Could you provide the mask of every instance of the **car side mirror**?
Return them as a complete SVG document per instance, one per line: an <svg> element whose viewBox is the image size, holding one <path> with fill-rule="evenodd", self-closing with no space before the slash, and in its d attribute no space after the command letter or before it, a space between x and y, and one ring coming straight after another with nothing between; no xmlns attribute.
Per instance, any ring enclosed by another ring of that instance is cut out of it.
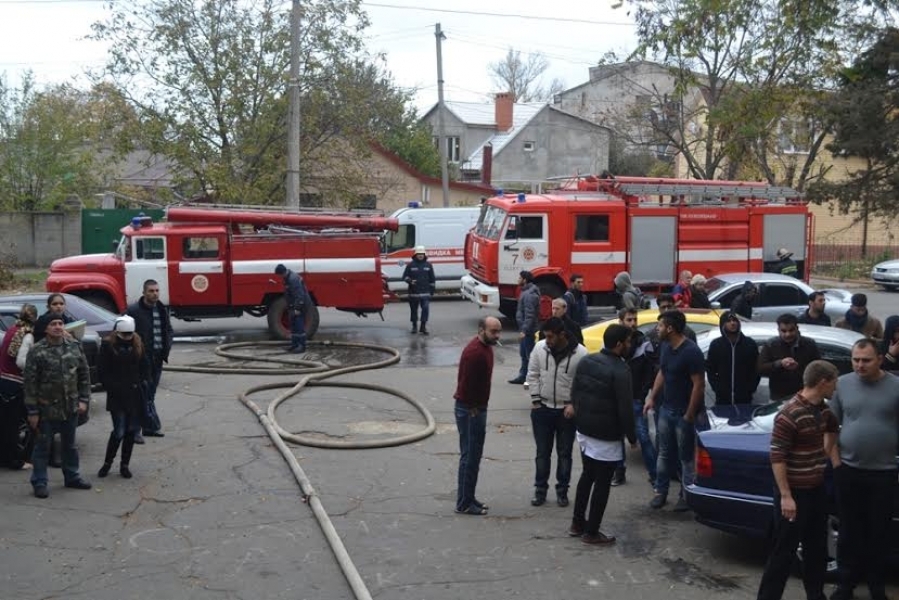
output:
<svg viewBox="0 0 899 600"><path fill-rule="evenodd" d="M712 302L711 305L712 309L721 309L721 307L722 307L720 302L714 301L716 302Z"/></svg>

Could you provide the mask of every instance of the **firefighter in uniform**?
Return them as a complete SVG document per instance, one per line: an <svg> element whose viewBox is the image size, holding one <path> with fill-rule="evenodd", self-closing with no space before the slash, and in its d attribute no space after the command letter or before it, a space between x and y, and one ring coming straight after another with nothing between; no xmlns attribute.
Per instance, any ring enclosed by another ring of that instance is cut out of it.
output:
<svg viewBox="0 0 899 600"><path fill-rule="evenodd" d="M291 344L288 351L295 353L302 353L306 351L305 312L307 293L303 280L298 274L288 269L282 264L278 264L274 272L283 278L289 318L291 326Z"/></svg>
<svg viewBox="0 0 899 600"><path fill-rule="evenodd" d="M786 248L780 248L776 253L777 261L769 265L768 272L781 274L791 276L797 278L801 278L796 262L791 258L794 253Z"/></svg>
<svg viewBox="0 0 899 600"><path fill-rule="evenodd" d="M402 277L409 287L408 294L412 326L411 333L419 333L423 335L428 335L427 324L429 317L429 308L431 297L435 291L436 282L433 267L428 261L425 246L421 245L415 247L412 261L406 265ZM421 310L421 328L418 328L419 306Z"/></svg>

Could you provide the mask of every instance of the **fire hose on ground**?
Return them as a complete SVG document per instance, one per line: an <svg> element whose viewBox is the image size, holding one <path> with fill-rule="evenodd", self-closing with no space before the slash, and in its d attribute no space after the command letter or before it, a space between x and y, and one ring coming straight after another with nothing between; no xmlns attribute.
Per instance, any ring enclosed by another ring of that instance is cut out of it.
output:
<svg viewBox="0 0 899 600"><path fill-rule="evenodd" d="M340 449L363 449L391 447L412 443L428 437L436 431L436 422L426 407L417 400L398 390L376 384L324 381L337 376L360 371L387 367L400 361L400 353L395 349L387 346L359 343L321 341L309 342L309 346L319 346L325 348L347 348L377 352L388 356L378 361L333 368L322 362L275 355L267 356L251 355L236 351L241 348L257 348L261 346L284 347L284 342L243 342L224 344L217 347L214 354L224 358L259 363L275 363L276 368L239 366L188 365L166 365L166 371L194 373L263 375L302 375L298 383L280 382L254 386L239 394L239 400L254 413L288 465L330 546L341 569L357 600L371 600L371 595L331 521L314 487L285 441L321 448ZM401 398L416 408L427 424L418 432L382 439L356 442L313 438L288 432L278 424L275 414L278 406L307 387L315 386L360 389L379 392ZM269 403L266 412L250 399L251 395L264 391L288 388Z"/></svg>

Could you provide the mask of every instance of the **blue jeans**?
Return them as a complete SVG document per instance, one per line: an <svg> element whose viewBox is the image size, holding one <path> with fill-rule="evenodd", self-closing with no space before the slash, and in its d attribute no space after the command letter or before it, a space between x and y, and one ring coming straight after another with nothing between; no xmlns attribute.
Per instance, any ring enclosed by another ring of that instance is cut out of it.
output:
<svg viewBox="0 0 899 600"><path fill-rule="evenodd" d="M113 429L113 435L117 441L121 441L127 433L134 434L140 433L141 429L140 417L136 414L132 414L124 412L110 412Z"/></svg>
<svg viewBox="0 0 899 600"><path fill-rule="evenodd" d="M536 344L535 335L532 333L526 334L520 340L519 347L521 362L520 370L518 376L519 379L526 379L528 370L528 365L530 356Z"/></svg>
<svg viewBox="0 0 899 600"><path fill-rule="evenodd" d="M160 382L163 368L163 362L161 358L151 357L151 380L142 384L143 388L142 393L143 414L141 416L141 421L143 432L159 432L161 429L161 423L155 405L155 399L158 386Z"/></svg>
<svg viewBox="0 0 899 600"><path fill-rule="evenodd" d="M472 409L456 401L455 408L455 416L459 437L460 451L456 509L461 511L470 508L475 498L475 493L486 434L486 427L487 413L486 409Z"/></svg>
<svg viewBox="0 0 899 600"><path fill-rule="evenodd" d="M305 352L306 348L305 315L305 310L295 310L289 308L291 331L291 341L290 350L299 350Z"/></svg>
<svg viewBox="0 0 899 600"><path fill-rule="evenodd" d="M641 454L650 479L655 481L656 477L656 466L658 455L654 444L650 437L649 425L647 419L643 413L644 403L640 400L634 400L633 404L635 423L636 436L641 450Z"/></svg>
<svg viewBox="0 0 899 600"><path fill-rule="evenodd" d="M657 474L655 488L656 494L667 495L670 482L669 461L670 457L678 457L681 467L681 486L680 497L683 497L683 489L694 482L694 463L695 433L694 424L686 422L683 417L683 411L673 410L664 404L659 410L658 431L659 448L656 466Z"/></svg>
<svg viewBox="0 0 899 600"><path fill-rule="evenodd" d="M69 419L62 421L40 420L36 437L32 458L33 468L31 476L31 485L36 486L47 486L48 482L47 468L54 436L57 432L61 436L62 450L62 469L65 483L73 482L80 479L79 468L79 457L75 442L75 437L78 419L77 414L73 414Z"/></svg>
<svg viewBox="0 0 899 600"><path fill-rule="evenodd" d="M411 323L416 323L419 321L418 314L420 306L421 312L421 316L420 320L423 327L428 322L429 318L429 314L430 296L420 296L416 297L410 296L409 299Z"/></svg>
<svg viewBox="0 0 899 600"><path fill-rule="evenodd" d="M535 466L536 464L535 488L544 494L548 488L548 482L551 470L551 458L554 442L556 446L557 460L555 489L557 493L567 493L570 483L572 468L572 452L576 429L573 419L565 419L562 409L556 409L542 406L531 410L531 419L536 448Z"/></svg>

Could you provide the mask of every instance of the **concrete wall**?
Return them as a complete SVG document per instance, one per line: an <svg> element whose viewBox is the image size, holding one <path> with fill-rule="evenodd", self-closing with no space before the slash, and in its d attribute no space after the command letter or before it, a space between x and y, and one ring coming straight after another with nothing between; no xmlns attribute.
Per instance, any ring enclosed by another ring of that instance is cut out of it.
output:
<svg viewBox="0 0 899 600"><path fill-rule="evenodd" d="M0 213L0 239L3 243L0 253L0 259L13 261L17 267L45 267L58 258L81 254L81 218L80 211L70 212L8 212Z"/></svg>
<svg viewBox="0 0 899 600"><path fill-rule="evenodd" d="M492 178L494 182L520 182L545 180L549 178L582 174L597 174L608 168L609 130L550 108L545 108L532 121L500 150L494 157ZM525 142L533 143L533 150L525 150Z"/></svg>

